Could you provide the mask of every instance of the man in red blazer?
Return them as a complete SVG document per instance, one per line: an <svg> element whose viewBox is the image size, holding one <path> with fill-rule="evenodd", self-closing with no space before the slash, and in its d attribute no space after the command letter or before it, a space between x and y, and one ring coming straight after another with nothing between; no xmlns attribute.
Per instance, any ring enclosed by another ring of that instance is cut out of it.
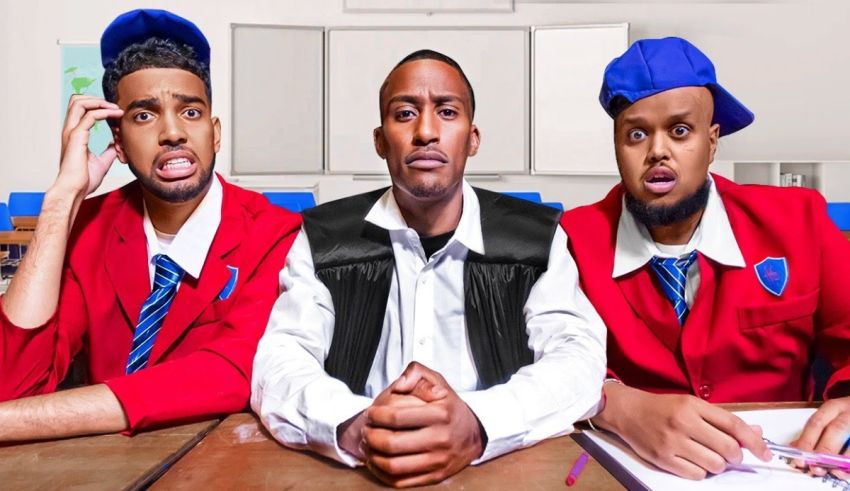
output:
<svg viewBox="0 0 850 491"><path fill-rule="evenodd" d="M62 154L59 175L46 195L32 243L0 306L0 401L0 441L47 438L142 429L200 419L244 409L248 403L253 355L278 293L277 276L300 226L300 218L270 205L262 196L227 184L212 172L220 141L220 121L210 113L209 47L202 33L191 22L165 11L137 10L119 16L105 31L101 44L104 66L104 98L73 96L62 133ZM117 191L82 201L97 188L116 156L129 166L138 179ZM100 157L90 153L86 145L94 123L105 120L112 126L114 142ZM83 358L91 385L54 393L75 357Z"/></svg>
<svg viewBox="0 0 850 491"><path fill-rule="evenodd" d="M608 380L603 389L607 404L591 423L618 433L640 456L673 473L695 479L725 470L727 462L741 462L741 445L763 458L770 457L759 433L734 415L709 403L806 400L813 398L811 367L816 353L830 361L833 371L823 396L829 399L808 422L796 443L800 448L839 453L844 449L850 426L850 309L844 293L850 273L850 245L828 218L824 200L818 193L805 189L739 185L707 172L720 137L751 124L754 115L717 83L713 65L703 53L682 38L640 40L607 67L600 100L613 119L616 154L622 181L602 201L569 212L562 218L586 293L608 326Z"/></svg>

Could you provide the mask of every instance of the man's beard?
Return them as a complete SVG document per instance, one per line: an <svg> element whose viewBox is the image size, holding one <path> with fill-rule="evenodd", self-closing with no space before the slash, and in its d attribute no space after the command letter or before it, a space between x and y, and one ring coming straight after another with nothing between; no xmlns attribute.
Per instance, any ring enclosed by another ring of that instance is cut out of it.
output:
<svg viewBox="0 0 850 491"><path fill-rule="evenodd" d="M685 220L706 207L710 190L710 183L707 178L703 185L693 193L670 205L653 205L642 202L629 193L625 192L625 203L626 207L636 220L649 228L659 226L671 225Z"/></svg>
<svg viewBox="0 0 850 491"><path fill-rule="evenodd" d="M438 183L429 183L427 184L420 184L409 187L409 191L414 197L422 199L430 199L444 196L446 194L447 190L446 186L441 185Z"/></svg>
<svg viewBox="0 0 850 491"><path fill-rule="evenodd" d="M441 200L450 195L458 183L447 182L438 176L431 175L427 176L417 176L419 179L412 179L407 182L401 182L397 183L393 181L394 185L400 184L406 191L416 199L426 201Z"/></svg>
<svg viewBox="0 0 850 491"><path fill-rule="evenodd" d="M204 170L199 170L200 173L195 184L189 183L182 183L175 187L164 186L162 182L157 180L155 175L156 169L155 165L151 166L151 170L150 175L142 175L130 161L128 164L129 168L144 188L160 200L171 203L181 203L192 200L206 190L212 178L215 165L216 156L214 154L211 164Z"/></svg>

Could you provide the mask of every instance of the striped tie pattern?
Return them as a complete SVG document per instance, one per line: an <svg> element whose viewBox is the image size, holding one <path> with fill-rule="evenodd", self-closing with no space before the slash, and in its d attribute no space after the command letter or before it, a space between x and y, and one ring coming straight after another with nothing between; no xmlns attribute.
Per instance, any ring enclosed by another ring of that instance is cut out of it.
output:
<svg viewBox="0 0 850 491"><path fill-rule="evenodd" d="M183 276L184 272L177 264L166 255L158 254L155 258L155 271L153 291L143 305L139 317L139 321L135 329L133 341L126 368L126 373L130 374L146 367L149 359L150 352L164 319L173 300L178 286Z"/></svg>
<svg viewBox="0 0 850 491"><path fill-rule="evenodd" d="M680 258L664 258L655 256L650 261L650 265L658 277L665 294L672 304L680 325L683 325L688 315L688 307L684 296L687 272L697 257L696 251L692 251L688 256Z"/></svg>

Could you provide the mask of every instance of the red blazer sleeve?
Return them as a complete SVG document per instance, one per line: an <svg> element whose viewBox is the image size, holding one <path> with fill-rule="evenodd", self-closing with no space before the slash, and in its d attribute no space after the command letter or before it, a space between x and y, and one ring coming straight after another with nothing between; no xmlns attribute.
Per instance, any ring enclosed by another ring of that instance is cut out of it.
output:
<svg viewBox="0 0 850 491"><path fill-rule="evenodd" d="M53 392L66 375L71 362L82 348L87 322L87 315L81 290L69 267L64 268L58 306L51 318L43 325L32 329L24 329L13 324L8 318L0 300L0 375L0 401Z"/></svg>
<svg viewBox="0 0 850 491"><path fill-rule="evenodd" d="M827 383L824 398L842 397L850 395L850 300L847 295L850 277L850 242L829 218L825 207L825 203L821 197L813 215L813 219L819 220L822 237L820 297L815 322L818 327L816 340L818 352L823 353L831 364L833 372Z"/></svg>
<svg viewBox="0 0 850 491"><path fill-rule="evenodd" d="M265 330L272 307L279 294L278 275L284 264L286 255L299 230L300 221L285 232L277 231L277 239L265 252L257 251L258 265L234 295L234 305L220 322L210 341L187 356L154 365L131 375L118 377L105 382L122 404L128 419L130 432L163 425L206 419L222 414L242 411L248 405L253 358L260 338Z"/></svg>

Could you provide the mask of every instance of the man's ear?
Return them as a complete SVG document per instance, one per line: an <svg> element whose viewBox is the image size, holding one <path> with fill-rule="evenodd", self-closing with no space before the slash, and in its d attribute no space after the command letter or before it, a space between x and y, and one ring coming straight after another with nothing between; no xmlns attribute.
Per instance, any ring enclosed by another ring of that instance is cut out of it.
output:
<svg viewBox="0 0 850 491"><path fill-rule="evenodd" d="M714 159L719 139L719 132L720 128L719 124L713 124L709 130L710 150L709 161L710 163L714 161Z"/></svg>
<svg viewBox="0 0 850 491"><path fill-rule="evenodd" d="M468 156L473 156L477 154L478 149L480 145L480 132L476 125L472 124L471 127L470 136L468 142Z"/></svg>
<svg viewBox="0 0 850 491"><path fill-rule="evenodd" d="M380 158L384 160L386 159L386 141L383 132L382 127L378 126L373 131L373 140L375 149Z"/></svg>
<svg viewBox="0 0 850 491"><path fill-rule="evenodd" d="M119 161L125 164L128 162L121 137L120 126L117 122L116 124L110 126L112 133L114 145Z"/></svg>
<svg viewBox="0 0 850 491"><path fill-rule="evenodd" d="M219 152L221 141L221 124L220 120L217 116L213 116L212 120L214 132L213 139L214 137L214 152L217 153Z"/></svg>

